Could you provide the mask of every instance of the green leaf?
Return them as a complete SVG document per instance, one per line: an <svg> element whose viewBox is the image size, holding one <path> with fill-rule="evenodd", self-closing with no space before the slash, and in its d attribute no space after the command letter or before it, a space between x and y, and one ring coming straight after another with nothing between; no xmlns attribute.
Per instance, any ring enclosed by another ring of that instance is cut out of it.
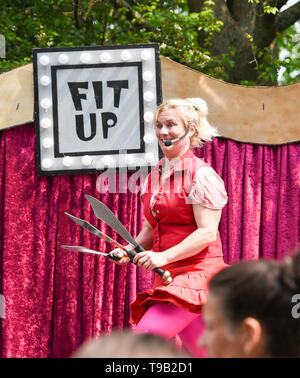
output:
<svg viewBox="0 0 300 378"><path fill-rule="evenodd" d="M279 11L277 7L268 6L264 6L264 13L268 14L272 14L277 15L275 14Z"/></svg>

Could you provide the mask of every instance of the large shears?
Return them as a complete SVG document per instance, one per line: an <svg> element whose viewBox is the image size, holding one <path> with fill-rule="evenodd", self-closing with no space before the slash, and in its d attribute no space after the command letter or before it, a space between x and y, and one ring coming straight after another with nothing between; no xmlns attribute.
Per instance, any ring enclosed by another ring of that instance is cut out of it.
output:
<svg viewBox="0 0 300 378"><path fill-rule="evenodd" d="M137 253L144 251L144 250L136 241L123 225L108 207L103 203L97 199L89 195L84 195L90 204L97 218L104 222L112 228L125 240L132 245L132 249L128 250L125 247L102 232L88 222L65 212L66 215L76 223L101 239L112 244L116 247L121 249L126 252L131 262L132 262ZM112 254L96 251L80 246L69 246L63 245L60 247L70 250L95 254L103 255L114 261L120 260L120 258ZM161 276L166 283L172 282L172 278L169 272L159 268L154 268L153 271Z"/></svg>

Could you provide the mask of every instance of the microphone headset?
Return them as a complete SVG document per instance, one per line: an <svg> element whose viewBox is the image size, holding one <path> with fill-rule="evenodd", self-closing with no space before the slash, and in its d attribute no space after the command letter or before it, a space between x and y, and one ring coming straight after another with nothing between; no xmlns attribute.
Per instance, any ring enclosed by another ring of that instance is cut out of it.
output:
<svg viewBox="0 0 300 378"><path fill-rule="evenodd" d="M167 147L172 145L174 143L180 140L186 136L189 132L190 128L190 124L189 123L185 133L181 136L175 139L169 140L164 141L164 145Z"/></svg>

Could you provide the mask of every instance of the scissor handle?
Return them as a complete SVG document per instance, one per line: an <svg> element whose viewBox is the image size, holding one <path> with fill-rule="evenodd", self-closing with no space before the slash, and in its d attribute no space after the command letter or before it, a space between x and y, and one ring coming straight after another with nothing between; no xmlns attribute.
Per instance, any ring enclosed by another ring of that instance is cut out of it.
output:
<svg viewBox="0 0 300 378"><path fill-rule="evenodd" d="M107 256L110 260L114 261L118 261L122 259L124 257L121 257L121 258L109 253Z"/></svg>
<svg viewBox="0 0 300 378"><path fill-rule="evenodd" d="M164 282L168 283L172 282L172 278L169 271L165 270L162 269L157 267L158 268L154 268L153 271L158 274L162 278ZM133 261L134 258L139 252L146 251L139 245L135 247L135 250L128 250L127 253L130 260L131 261Z"/></svg>
<svg viewBox="0 0 300 378"><path fill-rule="evenodd" d="M153 271L161 276L164 281L164 282L168 283L172 282L172 278L169 271L164 270L160 268L154 268ZM127 250L126 252L131 262L133 262L134 257L138 254L135 250ZM108 254L107 257L112 260L114 261L118 261L125 257L124 256L120 258L112 254ZM141 252L145 250L141 248L143 247L138 246L137 249L139 249L139 252Z"/></svg>

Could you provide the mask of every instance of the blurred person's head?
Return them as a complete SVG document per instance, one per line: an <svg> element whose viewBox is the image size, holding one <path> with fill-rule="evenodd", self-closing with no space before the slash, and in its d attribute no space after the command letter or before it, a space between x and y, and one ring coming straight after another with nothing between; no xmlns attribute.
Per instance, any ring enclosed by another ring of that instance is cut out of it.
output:
<svg viewBox="0 0 300 378"><path fill-rule="evenodd" d="M70 357L77 358L183 358L192 357L186 353L188 352L181 352L175 347L174 343L159 336L150 334L137 334L128 329L124 330L115 330L109 335L103 335L83 343L82 346Z"/></svg>
<svg viewBox="0 0 300 378"><path fill-rule="evenodd" d="M209 357L250 357L254 358L261 357L300 357L300 317L294 315L292 309L295 304L292 297L298 294L300 300L300 252L292 258L287 258L281 262L268 260L248 261L237 263L221 271L212 278L209 284L209 293L207 302L204 308L204 319L206 326L206 330L200 342L207 350Z"/></svg>

